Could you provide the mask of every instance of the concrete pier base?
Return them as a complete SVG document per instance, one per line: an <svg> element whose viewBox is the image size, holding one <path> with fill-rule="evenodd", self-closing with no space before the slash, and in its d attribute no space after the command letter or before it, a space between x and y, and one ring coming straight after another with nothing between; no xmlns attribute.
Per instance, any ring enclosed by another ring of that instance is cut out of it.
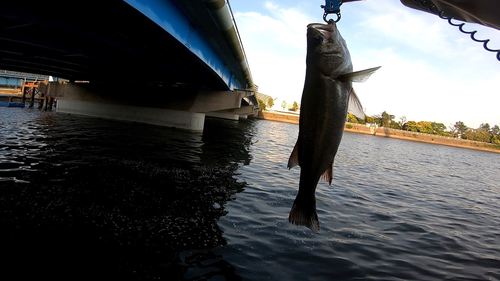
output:
<svg viewBox="0 0 500 281"><path fill-rule="evenodd" d="M239 115L237 114L233 114L217 112L208 112L207 111L206 116L219 118L231 120L239 120Z"/></svg>
<svg viewBox="0 0 500 281"><path fill-rule="evenodd" d="M110 82L82 83L41 82L38 86L38 91L43 94L57 99L57 112L144 123L177 128L197 132L202 132L204 128L205 115L232 120L239 120L240 115L249 115L254 114L256 106L243 104L250 104L253 91L245 90L221 91L211 91L179 87L165 87L154 85L127 83L122 81L119 85Z"/></svg>
<svg viewBox="0 0 500 281"><path fill-rule="evenodd" d="M106 103L72 100L59 100L57 104L57 112L88 116L98 117L117 120L137 122L177 128L197 132L203 132L205 115L206 114L166 109L126 105Z"/></svg>

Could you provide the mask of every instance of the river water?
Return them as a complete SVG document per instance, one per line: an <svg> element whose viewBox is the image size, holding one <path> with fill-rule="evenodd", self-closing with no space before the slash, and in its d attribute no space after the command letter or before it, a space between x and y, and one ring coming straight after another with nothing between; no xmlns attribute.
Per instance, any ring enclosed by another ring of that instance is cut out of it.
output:
<svg viewBox="0 0 500 281"><path fill-rule="evenodd" d="M114 280L123 279L216 280L500 280L500 154L355 134L345 133L336 159L332 187L320 182L317 189L317 206L321 230L315 234L305 227L288 224L287 217L297 191L300 168L287 169L286 164L298 133L298 125L256 120L231 121L207 118L204 134L196 134L161 127L74 116L21 108L0 108L0 234L3 278L12 275L15 279Z"/></svg>

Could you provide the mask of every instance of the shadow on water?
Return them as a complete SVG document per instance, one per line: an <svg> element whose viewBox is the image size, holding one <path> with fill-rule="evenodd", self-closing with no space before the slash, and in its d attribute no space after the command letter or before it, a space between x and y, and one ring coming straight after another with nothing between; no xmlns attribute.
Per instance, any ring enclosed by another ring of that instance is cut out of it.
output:
<svg viewBox="0 0 500 281"><path fill-rule="evenodd" d="M2 255L10 261L2 263L5 272L12 271L20 279L27 277L46 279L83 279L87 278L112 279L145 279L164 278L170 280L186 279L193 280L222 276L229 280L240 279L235 273L235 269L219 255L214 254L210 249L227 243L217 223L220 217L227 214L223 206L245 188L245 182L237 181L233 176L240 165L248 165L251 160L249 149L251 145L254 127L251 121L238 122L208 119L204 134L195 134L166 128L46 113L31 120L0 123L3 134L0 139L0 216Z"/></svg>

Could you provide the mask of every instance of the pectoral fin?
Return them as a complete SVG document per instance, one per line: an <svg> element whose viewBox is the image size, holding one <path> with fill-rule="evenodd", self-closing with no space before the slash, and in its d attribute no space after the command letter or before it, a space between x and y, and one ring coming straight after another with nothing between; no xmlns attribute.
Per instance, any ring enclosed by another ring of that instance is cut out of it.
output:
<svg viewBox="0 0 500 281"><path fill-rule="evenodd" d="M365 117L365 115L363 111L363 108L360 101L355 92L354 89L351 89L350 95L349 97L348 112L362 119L366 118Z"/></svg>
<svg viewBox="0 0 500 281"><path fill-rule="evenodd" d="M298 154L298 139L291 154L289 159L287 167L290 169L293 167L297 166L299 165Z"/></svg>
<svg viewBox="0 0 500 281"><path fill-rule="evenodd" d="M328 167L325 172L321 175L320 180L322 180L329 183L329 186L331 186L331 183L333 179L333 160L332 162Z"/></svg>
<svg viewBox="0 0 500 281"><path fill-rule="evenodd" d="M354 72L347 73L342 75L338 77L339 80L344 81L358 82L360 83L364 82L377 70L382 66L377 67Z"/></svg>

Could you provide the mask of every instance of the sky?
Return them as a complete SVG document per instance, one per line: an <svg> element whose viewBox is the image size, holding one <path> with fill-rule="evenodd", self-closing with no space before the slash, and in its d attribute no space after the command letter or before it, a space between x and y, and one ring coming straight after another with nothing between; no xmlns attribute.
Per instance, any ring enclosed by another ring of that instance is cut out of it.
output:
<svg viewBox="0 0 500 281"><path fill-rule="evenodd" d="M383 66L364 83L352 83L367 115L380 114L384 111L395 116L395 121L400 121L403 116L409 121L426 121L442 123L448 127L458 121L464 122L468 127L477 128L483 123L500 126L500 62L496 58L496 53L486 51L480 43L472 41L470 37L437 16L406 7L397 0L368 0L359 2L346 2L341 7L342 19L336 24L347 43L355 71L378 66ZM276 98L274 109L280 109L283 101L300 103L305 77L306 37L307 23L323 22L323 9L319 7L326 1L316 0L231 0L230 4L236 21L254 82L259 88L260 93ZM464 30L477 30L476 38L491 40L488 47L500 50L500 31L476 24L466 23Z"/></svg>

